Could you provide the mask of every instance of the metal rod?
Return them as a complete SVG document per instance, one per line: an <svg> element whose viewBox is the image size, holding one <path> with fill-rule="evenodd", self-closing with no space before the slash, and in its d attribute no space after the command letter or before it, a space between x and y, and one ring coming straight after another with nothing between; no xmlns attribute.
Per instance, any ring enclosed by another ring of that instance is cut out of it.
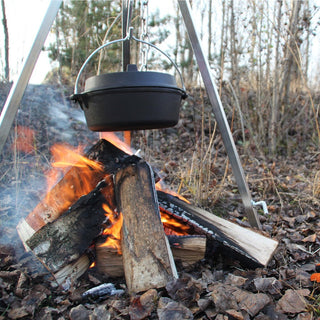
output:
<svg viewBox="0 0 320 320"><path fill-rule="evenodd" d="M129 31L129 29L131 25L132 12L133 2L132 0L122 0L122 38L126 38ZM129 65L130 63L130 41L124 41L122 45L122 65L123 71L126 71L128 63Z"/></svg>
<svg viewBox="0 0 320 320"><path fill-rule="evenodd" d="M2 151L4 146L14 119L22 98L27 85L32 74L33 70L46 39L49 32L60 7L62 0L51 0L46 13L43 20L30 51L29 54L25 60L22 70L18 78L14 83L7 98L0 117L0 154Z"/></svg>
<svg viewBox="0 0 320 320"><path fill-rule="evenodd" d="M240 161L226 116L219 96L216 88L214 82L208 62L204 55L197 33L195 29L193 19L191 15L191 10L189 2L185 0L178 0L179 5L185 25L199 68L210 101L213 109L218 126L222 136L223 142L227 152L243 203L247 217L251 226L261 229L261 225L257 213L253 207L250 193Z"/></svg>

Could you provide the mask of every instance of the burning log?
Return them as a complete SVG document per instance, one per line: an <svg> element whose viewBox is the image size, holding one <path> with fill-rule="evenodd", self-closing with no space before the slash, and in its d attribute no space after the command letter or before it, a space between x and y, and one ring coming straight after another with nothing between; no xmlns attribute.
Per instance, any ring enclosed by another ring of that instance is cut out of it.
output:
<svg viewBox="0 0 320 320"><path fill-rule="evenodd" d="M122 236L121 245L123 256L125 277L129 292L140 292L152 288L157 288L164 287L168 281L178 277L170 248L161 222L158 204L155 191L153 174L149 165L145 162L133 156L126 166L115 174L115 191L118 209L123 215Z"/></svg>
<svg viewBox="0 0 320 320"><path fill-rule="evenodd" d="M213 214L204 210L195 207L169 194L159 191L157 193L161 210L165 210L169 214L182 220L187 224L193 226L198 234L205 234L215 242L215 246L222 246L222 252L227 256L232 256L244 265L248 267L256 267L267 266L275 251L278 245L278 242L267 237L250 229L242 227L224 219L220 218Z"/></svg>
<svg viewBox="0 0 320 320"><path fill-rule="evenodd" d="M30 249L27 243L35 247L40 246L41 238L40 233L43 237L47 231L41 231L37 236L35 233L43 228L48 224L52 223L63 214L63 220L69 220L70 209L66 214L69 207L79 200L81 204L86 198L78 199L82 196L87 194L94 189L97 184L108 174L114 173L121 165L121 164L129 155L116 147L108 141L101 139L87 152L85 161L91 161L88 168L84 171L83 159L69 169L58 183L48 192L46 196L27 217L19 222L17 229L19 236L28 252ZM71 256L73 261L66 265L63 257L57 257L57 263L63 267L56 272L56 267L51 270L49 266L46 266L53 275L57 283L61 284L67 281L71 282L85 272L88 268L90 264L90 260L85 253L76 260L82 250L81 248L80 252L72 253ZM80 194L76 187L83 185L84 176L84 172L90 174L89 183L86 189L81 189ZM105 197L104 202L111 202L114 195L113 188L109 188L109 192L104 194ZM100 212L102 201L99 196L100 201L97 201L98 209L93 207L88 209L88 213ZM65 231L69 228L70 233L76 237L76 227L71 231L71 224L67 222L63 227ZM75 209L77 203L73 207L74 211L73 214L83 218L80 212L85 214L85 210ZM62 250L67 245L63 240L63 235L56 245L60 245ZM105 219L105 216L98 215L97 219ZM54 229L54 226L44 228L46 230L53 228ZM46 265L47 261L42 261ZM88 235L85 234L84 239ZM44 240L47 245L49 244ZM95 217L92 222L95 221Z"/></svg>
<svg viewBox="0 0 320 320"><path fill-rule="evenodd" d="M202 235L184 236L171 236L171 234L168 238L174 260L178 260L185 264L191 265L204 258L206 249L206 237ZM96 248L96 259L97 267L100 273L110 277L120 277L124 276L124 268L122 256L117 250L117 249L96 243L95 250Z"/></svg>
<svg viewBox="0 0 320 320"><path fill-rule="evenodd" d="M85 173L83 162L74 164L58 183L48 192L46 196L25 219L17 228L21 239L24 242L36 231L48 223L53 221L59 217L64 212L81 196L89 193L103 178L107 174L112 174L121 166L121 162L129 156L129 155L122 151L106 140L101 139L86 154L85 158L92 160L88 165L87 171L90 176L87 186L84 191L82 182Z"/></svg>
<svg viewBox="0 0 320 320"><path fill-rule="evenodd" d="M26 243L33 252L52 273L57 272L63 267L78 259L89 248L93 241L102 231L102 227L103 223L106 219L105 212L102 205L105 201L101 189L107 187L107 183L103 181L91 192L87 195L82 197L65 213L54 221L47 224L35 233Z"/></svg>

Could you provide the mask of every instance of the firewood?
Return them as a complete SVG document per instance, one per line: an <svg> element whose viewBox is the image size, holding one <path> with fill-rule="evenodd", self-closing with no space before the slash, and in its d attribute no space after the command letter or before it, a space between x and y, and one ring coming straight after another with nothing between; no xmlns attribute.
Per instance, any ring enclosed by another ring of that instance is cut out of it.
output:
<svg viewBox="0 0 320 320"><path fill-rule="evenodd" d="M82 197L66 212L54 221L47 224L39 230L26 242L29 247L50 272L54 273L60 271L58 270L81 257L90 246L95 238L103 231L103 223L106 219L105 212L102 205L105 202L103 193L100 190L109 186L104 180L91 192L87 195Z"/></svg>
<svg viewBox="0 0 320 320"><path fill-rule="evenodd" d="M145 162L133 156L124 167L115 174L115 192L118 209L123 215L122 236L121 245L123 256L125 277L127 286L130 293L134 293L154 288L164 287L168 281L178 277L170 248L161 223L160 214L154 184L154 178L150 166Z"/></svg>
<svg viewBox="0 0 320 320"><path fill-rule="evenodd" d="M195 235L191 236L170 236L168 237L172 252L175 260L179 260L185 264L191 265L204 258L206 250L206 237L199 235Z"/></svg>
<svg viewBox="0 0 320 320"><path fill-rule="evenodd" d="M180 260L184 264L190 265L204 258L206 249L206 237L202 235L184 236L173 236L169 235L168 238L174 259L175 260ZM105 275L109 277L120 277L124 276L124 268L123 264L122 255L118 253L116 249L112 247L103 245L97 242L95 245L96 257L96 261L97 267L100 273Z"/></svg>
<svg viewBox="0 0 320 320"><path fill-rule="evenodd" d="M109 277L115 278L124 276L124 270L123 265L122 254L119 253L118 250L112 247L106 246L102 246L101 244L97 243L95 244L96 260L96 264L98 269L100 273L105 275Z"/></svg>
<svg viewBox="0 0 320 320"><path fill-rule="evenodd" d="M168 214L181 219L188 224L193 225L198 234L205 234L213 240L215 248L220 247L222 253L229 258L232 257L247 267L256 267L267 266L275 251L278 245L278 242L270 238L252 230L238 225L227 220L221 218L209 212L189 204L169 194L159 191L157 193L161 210L165 210Z"/></svg>

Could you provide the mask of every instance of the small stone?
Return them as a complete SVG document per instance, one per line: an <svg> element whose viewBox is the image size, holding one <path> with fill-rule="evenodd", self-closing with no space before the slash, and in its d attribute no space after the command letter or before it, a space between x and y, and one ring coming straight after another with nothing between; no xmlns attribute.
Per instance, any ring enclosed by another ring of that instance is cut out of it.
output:
<svg viewBox="0 0 320 320"><path fill-rule="evenodd" d="M82 305L78 305L78 306L71 309L69 315L70 320L90 320L89 315L89 311Z"/></svg>

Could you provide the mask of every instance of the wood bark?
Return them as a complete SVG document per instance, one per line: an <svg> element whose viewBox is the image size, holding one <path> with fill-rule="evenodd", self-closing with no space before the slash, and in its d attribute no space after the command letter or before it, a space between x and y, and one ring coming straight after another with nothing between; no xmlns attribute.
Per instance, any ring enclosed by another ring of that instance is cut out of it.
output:
<svg viewBox="0 0 320 320"><path fill-rule="evenodd" d="M106 220L105 211L102 206L105 200L102 189L113 187L112 180L108 182L103 181L91 192L87 195L82 197L66 212L54 221L47 224L34 234L26 243L33 252L52 273L57 272L63 267L80 258L92 244L94 239L103 231L103 222Z"/></svg>
<svg viewBox="0 0 320 320"><path fill-rule="evenodd" d="M256 267L267 266L277 247L278 242L258 233L221 218L211 213L191 205L171 195L158 191L157 193L161 210L165 210L167 213L171 213L175 217L180 217L186 224L193 225L196 233L206 235L214 241L214 246L216 250L221 249L220 251L223 255L234 258L247 267ZM214 251L209 253L213 255Z"/></svg>
<svg viewBox="0 0 320 320"><path fill-rule="evenodd" d="M158 288L163 287L174 278L177 278L177 273L170 248L161 223L159 209L154 186L154 181L151 169L147 163L141 160L137 160L132 157L126 166L115 174L115 191L118 210L123 216L122 236L121 245L123 255L125 276L128 289L130 293L134 293L143 291L153 288Z"/></svg>

